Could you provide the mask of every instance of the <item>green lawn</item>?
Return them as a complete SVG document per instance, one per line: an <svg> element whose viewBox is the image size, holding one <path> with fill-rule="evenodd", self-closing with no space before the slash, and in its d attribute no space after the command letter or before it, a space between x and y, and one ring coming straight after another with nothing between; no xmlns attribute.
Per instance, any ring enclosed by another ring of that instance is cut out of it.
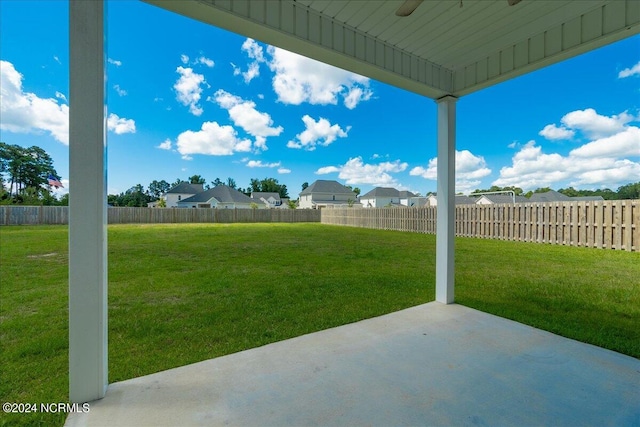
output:
<svg viewBox="0 0 640 427"><path fill-rule="evenodd" d="M435 236L309 224L245 224L223 225L188 225L123 225L109 226L109 381L113 382L167 369L413 306L434 300ZM640 358L640 253L472 239L456 239L456 302ZM67 227L58 226L0 227L0 395L3 402L58 402L67 400L67 276ZM2 415L0 425L62 425L65 415Z"/></svg>

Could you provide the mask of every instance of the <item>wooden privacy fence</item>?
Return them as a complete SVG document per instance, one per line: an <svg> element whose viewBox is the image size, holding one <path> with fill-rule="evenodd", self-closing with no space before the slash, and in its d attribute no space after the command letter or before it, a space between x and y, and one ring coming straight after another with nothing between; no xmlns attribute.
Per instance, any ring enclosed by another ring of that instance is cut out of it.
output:
<svg viewBox="0 0 640 427"><path fill-rule="evenodd" d="M108 220L109 224L126 223L221 223L280 222L320 222L320 211L314 210L270 209L211 209L163 208L129 207L108 207ZM0 206L0 225L7 225L68 224L68 208L57 206Z"/></svg>
<svg viewBox="0 0 640 427"><path fill-rule="evenodd" d="M495 239L635 251L640 251L640 200L621 200L619 201L531 203L488 205L457 205L455 211L455 228L457 236ZM436 206L423 208L356 208L322 209L321 223L359 227L436 234Z"/></svg>

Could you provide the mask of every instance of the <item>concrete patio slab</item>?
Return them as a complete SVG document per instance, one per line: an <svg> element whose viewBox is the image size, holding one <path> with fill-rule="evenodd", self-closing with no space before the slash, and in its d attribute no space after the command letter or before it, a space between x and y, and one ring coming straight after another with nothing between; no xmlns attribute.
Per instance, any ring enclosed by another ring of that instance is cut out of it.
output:
<svg viewBox="0 0 640 427"><path fill-rule="evenodd" d="M110 385L105 398L91 403L89 413L70 413L65 426L398 426L416 425L441 426L640 426L640 360L559 336L462 306L433 302L387 315L303 336L230 355Z"/></svg>

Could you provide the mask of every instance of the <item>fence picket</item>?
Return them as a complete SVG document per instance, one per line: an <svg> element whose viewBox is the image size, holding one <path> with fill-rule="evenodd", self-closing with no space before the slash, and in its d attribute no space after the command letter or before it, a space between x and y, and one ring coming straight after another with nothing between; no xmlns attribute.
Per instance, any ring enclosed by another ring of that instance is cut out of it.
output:
<svg viewBox="0 0 640 427"><path fill-rule="evenodd" d="M455 228L457 236L531 242L633 251L640 252L640 200L623 200L625 201L580 202L490 205L458 205L455 209ZM436 234L436 207L412 208L342 208L317 210L243 209L215 209L131 208L109 207L108 212L109 224L128 223L169 223L294 222L319 222L346 226ZM68 224L68 208L59 206L0 206L0 219L2 225Z"/></svg>
<svg viewBox="0 0 640 427"><path fill-rule="evenodd" d="M561 202L526 204L486 205L457 205L455 211L455 230L457 236L533 242L560 245L578 246L633 251L640 251L640 200L626 200L628 201L582 202ZM435 234L436 230L436 206L422 208L342 208L322 210L321 222L327 224Z"/></svg>

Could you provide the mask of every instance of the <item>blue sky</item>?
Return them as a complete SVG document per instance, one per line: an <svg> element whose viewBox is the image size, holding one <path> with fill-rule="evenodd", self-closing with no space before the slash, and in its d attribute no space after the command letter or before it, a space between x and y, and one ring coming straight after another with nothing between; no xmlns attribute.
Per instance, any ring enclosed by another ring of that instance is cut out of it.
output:
<svg viewBox="0 0 640 427"><path fill-rule="evenodd" d="M363 194L379 185L426 194L435 190L436 104L432 100L362 77L317 63L294 54L165 11L138 1L113 1L108 4L107 54L108 156L108 193L119 193L139 183L146 187L153 179L171 182L198 174L210 181L232 177L240 187L248 186L251 178L277 178L295 199L304 183L327 178L360 188ZM612 188L640 180L640 36L636 36L459 99L457 106L457 191L465 193L494 185L515 185L529 191L539 187ZM66 1L1 1L0 6L0 58L2 62L0 140L9 144L38 145L51 154L66 191L74 184L68 182L68 10Z"/></svg>

